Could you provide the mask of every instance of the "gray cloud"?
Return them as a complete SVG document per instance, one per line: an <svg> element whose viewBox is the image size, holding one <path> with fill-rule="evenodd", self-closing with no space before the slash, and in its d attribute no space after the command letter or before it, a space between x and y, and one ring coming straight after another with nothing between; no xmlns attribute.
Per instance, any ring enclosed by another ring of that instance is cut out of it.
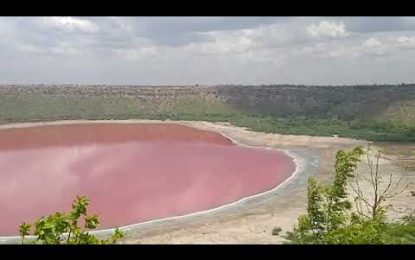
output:
<svg viewBox="0 0 415 260"><path fill-rule="evenodd" d="M1 17L0 22L0 83L89 83L122 84L209 84L231 83L252 84L275 83L312 84L343 84L415 81L415 21L412 17L138 17Z"/></svg>
<svg viewBox="0 0 415 260"><path fill-rule="evenodd" d="M400 31L415 31L415 17L360 17L358 18L348 17L344 19L347 23L348 27L351 31L366 33L377 32Z"/></svg>

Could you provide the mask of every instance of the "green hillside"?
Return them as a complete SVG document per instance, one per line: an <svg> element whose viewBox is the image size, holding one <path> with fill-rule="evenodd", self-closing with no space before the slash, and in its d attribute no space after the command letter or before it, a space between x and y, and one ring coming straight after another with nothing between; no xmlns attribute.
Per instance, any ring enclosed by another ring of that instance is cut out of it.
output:
<svg viewBox="0 0 415 260"><path fill-rule="evenodd" d="M273 86L222 86L200 87L195 86L171 87L117 86L0 86L0 123L73 119L156 119L226 121L239 126L248 127L255 131L274 132L285 134L300 134L329 136L334 135L378 141L415 141L415 85L326 86L304 86L277 85Z"/></svg>

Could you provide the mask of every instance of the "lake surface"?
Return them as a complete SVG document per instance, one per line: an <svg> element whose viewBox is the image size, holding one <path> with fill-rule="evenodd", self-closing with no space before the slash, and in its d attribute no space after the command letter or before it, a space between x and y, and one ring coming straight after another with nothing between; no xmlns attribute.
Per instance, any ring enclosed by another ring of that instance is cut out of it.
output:
<svg viewBox="0 0 415 260"><path fill-rule="evenodd" d="M101 221L101 228L117 227L157 219L187 214L213 208L236 201L242 198L272 189L289 177L295 171L295 165L292 159L284 153L279 151L244 147L237 145L218 133L200 130L186 126L170 124L127 124L90 123L86 124L54 125L0 130L0 236L18 235L18 225L25 221L32 222L42 216L58 211L68 211L76 195L86 195L91 199L89 213L99 214Z"/></svg>

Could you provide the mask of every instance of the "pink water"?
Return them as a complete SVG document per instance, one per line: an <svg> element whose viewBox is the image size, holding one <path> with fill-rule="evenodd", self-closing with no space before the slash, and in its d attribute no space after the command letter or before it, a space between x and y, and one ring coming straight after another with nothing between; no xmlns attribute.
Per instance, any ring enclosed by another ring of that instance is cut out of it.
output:
<svg viewBox="0 0 415 260"><path fill-rule="evenodd" d="M143 125L125 124L82 124L0 130L0 235L18 235L18 226L22 221L31 222L42 216L57 211L69 210L72 200L78 195L87 195L91 200L89 212L99 214L102 223L101 228L121 226L156 219L186 214L214 208L274 188L293 173L295 166L290 157L281 152L261 149L246 148L234 144L219 134L178 125L164 124L147 124Z"/></svg>

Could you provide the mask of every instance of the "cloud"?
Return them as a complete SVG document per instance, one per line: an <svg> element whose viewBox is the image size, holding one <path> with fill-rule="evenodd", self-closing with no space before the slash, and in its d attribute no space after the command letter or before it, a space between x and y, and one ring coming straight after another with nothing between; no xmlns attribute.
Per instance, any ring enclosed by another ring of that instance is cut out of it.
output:
<svg viewBox="0 0 415 260"><path fill-rule="evenodd" d="M411 52L415 50L415 35L404 36L399 33L383 33L379 34L379 32L375 37L371 37L363 42L361 50L363 54L365 54L379 57L383 57L389 55L399 56L410 55L410 51Z"/></svg>
<svg viewBox="0 0 415 260"><path fill-rule="evenodd" d="M353 32L364 33L371 34L369 33L386 32L415 31L415 17L342 17L341 19L345 21L349 30Z"/></svg>
<svg viewBox="0 0 415 260"><path fill-rule="evenodd" d="M365 54L378 57L383 57L389 54L388 48L387 44L386 47L379 39L375 38L372 37L363 42L362 47L362 53Z"/></svg>
<svg viewBox="0 0 415 260"><path fill-rule="evenodd" d="M371 39L366 40L363 44L364 47L370 49L377 48L382 46L382 44L378 39L374 38L369 38Z"/></svg>
<svg viewBox="0 0 415 260"><path fill-rule="evenodd" d="M23 52L40 53L42 52L42 50L30 44L29 44L21 43L23 44L18 44L16 45L17 49Z"/></svg>
<svg viewBox="0 0 415 260"><path fill-rule="evenodd" d="M415 36L407 37L409 36L401 36L397 38L396 41L397 42L399 47L410 48L415 48Z"/></svg>
<svg viewBox="0 0 415 260"><path fill-rule="evenodd" d="M138 17L133 19L125 17L111 17L114 21L129 31L136 37L146 38L152 41L154 44L168 46L183 46L191 43L203 41L204 39L203 32L224 31L232 31L256 27L262 25L284 22L288 19L287 18L277 17Z"/></svg>
<svg viewBox="0 0 415 260"><path fill-rule="evenodd" d="M0 22L0 83L79 83L132 84L220 84L224 83L239 84L285 83L302 84L323 84L372 83L378 80L391 82L415 79L415 75L411 70L415 65L415 20L408 17L258 17L49 17L1 17Z"/></svg>
<svg viewBox="0 0 415 260"><path fill-rule="evenodd" d="M320 37L343 37L349 35L346 31L345 25L343 21L338 22L322 21L317 24L312 24L308 26L307 25L306 31L313 37L319 38Z"/></svg>
<svg viewBox="0 0 415 260"><path fill-rule="evenodd" d="M321 58L338 58L347 59L351 57L352 57L348 51L346 50L349 49L350 51L350 47L346 48L343 44L339 44L335 43L336 44L326 43L317 43L313 45L308 45L300 47L301 48L294 49L293 54L297 55L298 56L305 57L307 56Z"/></svg>
<svg viewBox="0 0 415 260"><path fill-rule="evenodd" d="M210 55L242 55L250 53L266 53L270 59L277 58L269 54L282 48L289 48L306 43L309 39L304 34L302 25L296 24L290 24L278 23L276 24L272 24L262 25L251 28L228 31L229 30L224 30L205 32L200 32L199 35L203 37L203 41L194 42L188 45L187 48L194 53Z"/></svg>
<svg viewBox="0 0 415 260"><path fill-rule="evenodd" d="M130 61L140 61L144 59L156 57L159 53L159 49L157 47L153 46L149 45L151 46L138 46L134 48L115 50L115 53L124 59Z"/></svg>
<svg viewBox="0 0 415 260"><path fill-rule="evenodd" d="M98 26L90 21L78 18L68 17L50 17L46 18L46 23L58 29L59 29L72 32L72 31L93 32L91 33L99 31L98 30Z"/></svg>

